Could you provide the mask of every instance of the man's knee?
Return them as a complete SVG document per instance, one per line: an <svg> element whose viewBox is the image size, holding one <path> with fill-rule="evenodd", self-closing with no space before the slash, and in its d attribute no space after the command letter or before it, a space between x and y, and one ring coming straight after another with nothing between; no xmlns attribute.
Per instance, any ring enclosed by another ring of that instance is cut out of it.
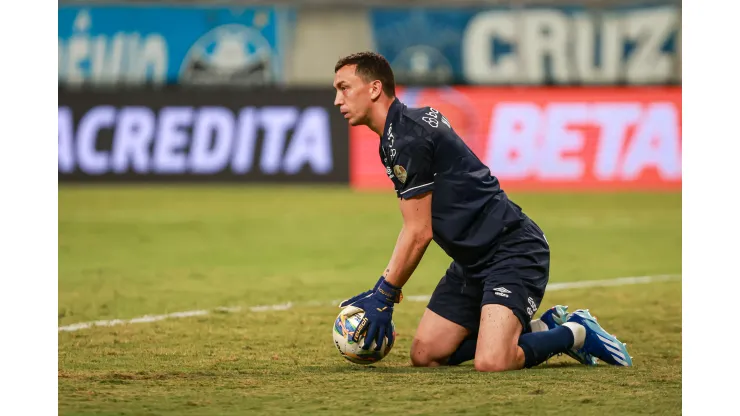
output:
<svg viewBox="0 0 740 416"><path fill-rule="evenodd" d="M443 365L448 358L435 350L435 345L417 338L415 338L412 343L410 354L412 365L416 367L437 367Z"/></svg>
<svg viewBox="0 0 740 416"><path fill-rule="evenodd" d="M518 346L515 350L498 352L494 351L476 357L474 361L474 367L477 371L484 372L499 372L523 369L524 359L523 352Z"/></svg>
<svg viewBox="0 0 740 416"><path fill-rule="evenodd" d="M497 372L508 371L510 368L510 362L502 359L475 359L474 363L474 367L477 371L482 372Z"/></svg>
<svg viewBox="0 0 740 416"><path fill-rule="evenodd" d="M517 343L522 331L522 324L510 307L498 304L485 304L482 309L479 341L483 347L476 352L474 365L477 371L496 372L520 369L524 367L524 353Z"/></svg>

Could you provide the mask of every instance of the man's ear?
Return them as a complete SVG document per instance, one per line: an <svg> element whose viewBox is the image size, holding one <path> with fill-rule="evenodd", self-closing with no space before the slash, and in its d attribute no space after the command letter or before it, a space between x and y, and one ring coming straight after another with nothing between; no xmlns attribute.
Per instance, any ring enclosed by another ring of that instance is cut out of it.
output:
<svg viewBox="0 0 740 416"><path fill-rule="evenodd" d="M371 85L370 98L374 101L378 99L382 93L382 85L381 81L377 80L375 80L369 85Z"/></svg>

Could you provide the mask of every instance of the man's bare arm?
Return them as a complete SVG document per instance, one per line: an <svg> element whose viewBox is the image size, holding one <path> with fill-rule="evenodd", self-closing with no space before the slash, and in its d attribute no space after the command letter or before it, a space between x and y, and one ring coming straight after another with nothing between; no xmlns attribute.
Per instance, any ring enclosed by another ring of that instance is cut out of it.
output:
<svg viewBox="0 0 740 416"><path fill-rule="evenodd" d="M390 261L383 275L388 282L397 287L403 287L413 273L420 262L432 238L432 222L431 209L432 193L430 192L408 199L400 199L399 206L404 221Z"/></svg>

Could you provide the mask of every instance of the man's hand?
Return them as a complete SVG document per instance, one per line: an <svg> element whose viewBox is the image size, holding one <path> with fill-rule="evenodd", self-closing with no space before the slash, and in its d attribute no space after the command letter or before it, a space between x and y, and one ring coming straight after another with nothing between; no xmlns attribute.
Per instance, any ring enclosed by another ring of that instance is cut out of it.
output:
<svg viewBox="0 0 740 416"><path fill-rule="evenodd" d="M402 293L401 288L392 285L383 278L377 284L377 289L368 295L359 299L350 305L363 309L365 314L363 319L358 326L354 334L353 339L356 343L365 334L365 341L362 348L368 350L371 346L374 340L376 343L375 351L379 351L383 343L383 338L388 338L388 345L391 345L394 341L393 329L391 323L394 304L400 302L402 298Z"/></svg>

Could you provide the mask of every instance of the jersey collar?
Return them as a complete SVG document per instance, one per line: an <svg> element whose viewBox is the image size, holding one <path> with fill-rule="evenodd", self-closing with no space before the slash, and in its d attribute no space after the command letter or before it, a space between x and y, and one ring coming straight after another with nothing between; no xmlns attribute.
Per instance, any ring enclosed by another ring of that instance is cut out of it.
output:
<svg viewBox="0 0 740 416"><path fill-rule="evenodd" d="M392 123L400 119L403 109L406 106L396 97L393 102L389 108L385 123L382 139L387 141L389 132Z"/></svg>

